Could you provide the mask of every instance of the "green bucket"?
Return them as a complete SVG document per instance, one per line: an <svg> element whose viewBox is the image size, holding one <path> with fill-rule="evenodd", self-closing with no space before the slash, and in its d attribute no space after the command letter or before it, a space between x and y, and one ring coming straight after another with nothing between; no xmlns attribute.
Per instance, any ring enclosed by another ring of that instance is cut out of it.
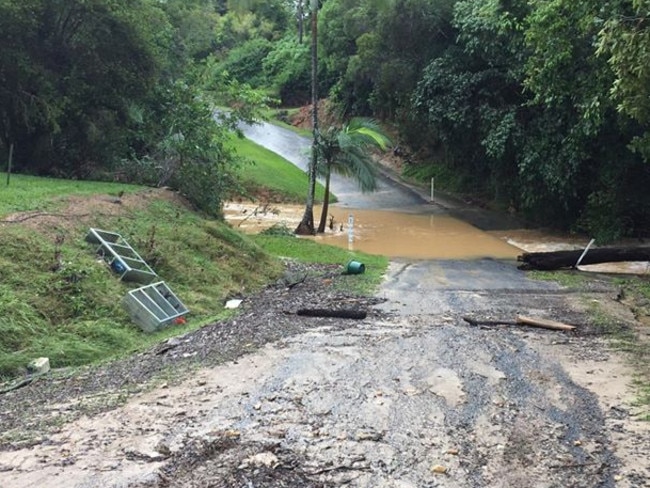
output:
<svg viewBox="0 0 650 488"><path fill-rule="evenodd" d="M357 261L352 260L347 264L346 269L346 274L363 274L365 271L365 266L364 264Z"/></svg>

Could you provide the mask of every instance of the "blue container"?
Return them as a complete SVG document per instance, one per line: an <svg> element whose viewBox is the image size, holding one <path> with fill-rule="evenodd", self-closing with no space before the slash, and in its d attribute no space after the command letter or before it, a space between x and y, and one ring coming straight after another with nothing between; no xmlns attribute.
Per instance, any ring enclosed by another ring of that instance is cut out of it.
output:
<svg viewBox="0 0 650 488"><path fill-rule="evenodd" d="M346 269L346 274L363 274L365 271L365 266L364 264L357 261L352 260L347 264Z"/></svg>
<svg viewBox="0 0 650 488"><path fill-rule="evenodd" d="M120 274L125 272L126 271L126 267L122 261L118 259L114 259L111 263L110 266L115 273Z"/></svg>

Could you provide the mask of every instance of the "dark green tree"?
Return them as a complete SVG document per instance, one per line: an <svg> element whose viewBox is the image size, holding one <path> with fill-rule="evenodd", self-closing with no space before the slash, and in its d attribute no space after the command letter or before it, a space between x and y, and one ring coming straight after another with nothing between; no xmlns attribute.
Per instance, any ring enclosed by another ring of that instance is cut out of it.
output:
<svg viewBox="0 0 650 488"><path fill-rule="evenodd" d="M106 161L128 151L128 126L131 106L148 96L155 83L159 67L158 50L148 28L141 20L145 18L159 18L159 10L142 0L105 2L97 0L29 0L22 2L3 0L0 4L0 42L3 47L0 57L0 77L3 87L0 93L0 135L5 143L14 142L16 146L16 169L40 174L56 174L77 177L87 176Z"/></svg>

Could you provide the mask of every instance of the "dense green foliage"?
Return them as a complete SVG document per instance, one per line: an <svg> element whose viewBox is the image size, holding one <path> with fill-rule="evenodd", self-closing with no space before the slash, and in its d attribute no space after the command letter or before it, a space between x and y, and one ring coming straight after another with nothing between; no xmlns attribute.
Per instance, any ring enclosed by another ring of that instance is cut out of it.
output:
<svg viewBox="0 0 650 488"><path fill-rule="evenodd" d="M416 152L413 164L430 168L410 170L411 174L440 175L456 190L474 193L520 214L536 223L587 232L606 242L627 235L642 235L650 226L650 197L644 189L650 185L650 169L648 165L648 46L648 1L568 1L527 2L523 0L408 0L355 2L354 13L342 21L340 13L353 5L348 0L329 0L324 9L323 23L330 11L333 36L323 38L324 51L337 60L327 62L340 71L339 84L333 91L344 110L366 111L375 115L386 115L400 124L402 140ZM347 51L343 59L336 56L343 48Z"/></svg>
<svg viewBox="0 0 650 488"><path fill-rule="evenodd" d="M285 32L289 13L272 9L267 2L250 2L247 11L241 2L233 2L233 9L223 2L130 0L0 0L0 149L4 155L13 146L13 172L86 179L116 179L154 185L168 185L178 189L199 209L211 215L220 216L222 200L237 189L232 174L239 163L235 153L225 148L224 141L235 128L237 119L251 120L265 104L265 98L231 77L213 61L220 50L234 46L241 38L256 38L263 33L271 38L276 31ZM216 104L235 108L228 116L214 117ZM239 72L240 78L251 73Z"/></svg>
<svg viewBox="0 0 650 488"><path fill-rule="evenodd" d="M318 18L318 92L334 101L344 119L369 115L400 127L399 148L411 163L410 175L438 175L451 189L473 193L538 223L587 232L603 241L643 233L650 227L650 165L650 29L648 19L650 0L542 0L321 0ZM0 0L0 150L5 154L13 143L15 171L80 178L118 178L177 187L201 209L219 216L221 201L238 188L234 178L240 158L223 141L234 128L233 118L260 116L254 109L266 101L252 86L286 106L310 103L311 74L309 41L311 5L288 0ZM214 104L236 108L231 120L212 120Z"/></svg>
<svg viewBox="0 0 650 488"><path fill-rule="evenodd" d="M650 185L649 144L650 105L648 101L650 37L647 0L572 1L556 0L529 2L522 0L327 0L322 9L319 28L325 81L330 83L330 93L344 113L373 115L390 119L400 125L402 140L413 150L411 174L442 175L455 189L476 194L540 223L589 232L604 241L627 235L641 235L650 227L650 197L644 189Z"/></svg>

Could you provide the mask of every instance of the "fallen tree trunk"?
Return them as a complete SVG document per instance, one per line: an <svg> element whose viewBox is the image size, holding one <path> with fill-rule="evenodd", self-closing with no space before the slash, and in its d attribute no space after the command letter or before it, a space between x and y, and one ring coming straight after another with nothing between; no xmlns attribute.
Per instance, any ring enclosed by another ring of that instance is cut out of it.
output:
<svg viewBox="0 0 650 488"><path fill-rule="evenodd" d="M505 320L487 320L477 319L470 317L463 317L463 320L471 325L476 326L487 326L510 325L517 325L517 322L513 321Z"/></svg>
<svg viewBox="0 0 650 488"><path fill-rule="evenodd" d="M336 318L359 319L365 319L367 316L367 312L363 310L342 309L338 310L334 309L299 309L296 313L301 316L320 317L332 317Z"/></svg>
<svg viewBox="0 0 650 488"><path fill-rule="evenodd" d="M524 263L518 267L524 270L555 270L565 268L573 268L582 254L584 250L577 250L573 251L565 251L543 252L525 253L517 257L517 260ZM611 248L604 248L590 249L583 258L580 264L583 265L613 262L640 261L650 261L650 247L615 247Z"/></svg>

